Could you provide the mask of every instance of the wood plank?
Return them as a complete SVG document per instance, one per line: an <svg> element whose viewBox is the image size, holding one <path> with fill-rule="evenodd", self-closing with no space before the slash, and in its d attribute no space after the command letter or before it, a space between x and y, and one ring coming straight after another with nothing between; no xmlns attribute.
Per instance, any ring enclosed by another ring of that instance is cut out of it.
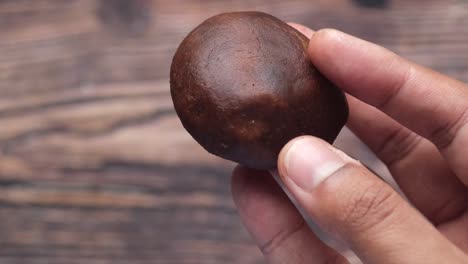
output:
<svg viewBox="0 0 468 264"><path fill-rule="evenodd" d="M198 263L263 263L260 252L256 249L240 221L230 198L229 177L233 164L206 153L184 130L173 109L169 93L169 65L177 45L192 28L208 17L224 11L257 10L271 13L286 21L295 21L316 28L333 27L385 46L417 62L468 82L468 2L455 0L441 1L393 0L380 7L368 8L360 1L334 0L251 1L135 0L3 0L0 6L0 263ZM365 155L365 159L375 168L385 169L356 142L346 142L350 135L346 134L338 141L340 146Z"/></svg>

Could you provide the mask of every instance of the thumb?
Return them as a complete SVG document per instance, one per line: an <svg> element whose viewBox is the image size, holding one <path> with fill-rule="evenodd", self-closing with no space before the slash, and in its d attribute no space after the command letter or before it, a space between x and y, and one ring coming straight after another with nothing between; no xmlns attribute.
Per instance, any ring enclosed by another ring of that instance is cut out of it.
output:
<svg viewBox="0 0 468 264"><path fill-rule="evenodd" d="M431 224L417 211L406 202L400 195L361 164L322 140L313 137L305 136L293 140L285 146L280 155L278 166L280 174L286 187L306 212L322 228L349 245L365 263L458 263L466 262L465 254L453 245Z"/></svg>

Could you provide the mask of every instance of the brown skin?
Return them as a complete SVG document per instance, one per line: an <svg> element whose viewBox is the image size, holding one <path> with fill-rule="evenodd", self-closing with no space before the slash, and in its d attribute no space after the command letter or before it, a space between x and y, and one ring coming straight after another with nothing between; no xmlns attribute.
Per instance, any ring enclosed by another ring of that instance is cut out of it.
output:
<svg viewBox="0 0 468 264"><path fill-rule="evenodd" d="M348 107L344 94L320 74L313 66L307 55L308 39L301 33L280 20L270 15L258 12L238 12L218 15L207 20L192 31L184 40L175 54L171 68L171 93L176 111L183 125L196 141L211 153L255 169L275 169L279 152L288 141L300 135L314 135L332 143L346 122L348 115Z"/></svg>
<svg viewBox="0 0 468 264"><path fill-rule="evenodd" d="M322 242L304 223L303 216L311 217L317 225L351 248L363 263L396 264L411 264L468 263L468 161L468 85L455 80L409 61L384 48L335 30L327 29L314 32L302 26L296 27L311 37L308 52L314 64L328 79L333 81L349 95L350 117L346 125L384 162L404 194L406 199L358 162L319 139L308 136L299 137L286 145L281 152L278 163L278 167L284 188L290 197L294 197L294 205L271 176L264 172L237 167L232 180L233 197L241 219L266 258L265 263L348 263L339 253Z"/></svg>

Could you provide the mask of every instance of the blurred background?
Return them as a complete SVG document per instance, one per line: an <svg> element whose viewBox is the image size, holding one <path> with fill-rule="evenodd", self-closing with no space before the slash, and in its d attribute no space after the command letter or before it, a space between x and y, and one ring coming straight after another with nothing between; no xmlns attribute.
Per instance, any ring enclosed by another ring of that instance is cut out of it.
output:
<svg viewBox="0 0 468 264"><path fill-rule="evenodd" d="M239 10L258 10L270 13L284 20L302 23L315 29L333 27L377 43L413 60L464 81L468 81L468 0L319 0L311 1L247 0L229 1L199 0L0 0L0 263L88 263L92 264L117 263L166 263L170 264L227 263L263 263L260 252L256 249L241 224L230 196L229 177L232 164L207 154L183 129L173 110L168 83L169 67L176 48L186 34L205 19L220 12ZM337 143L373 166L382 166L348 133L344 133Z"/></svg>

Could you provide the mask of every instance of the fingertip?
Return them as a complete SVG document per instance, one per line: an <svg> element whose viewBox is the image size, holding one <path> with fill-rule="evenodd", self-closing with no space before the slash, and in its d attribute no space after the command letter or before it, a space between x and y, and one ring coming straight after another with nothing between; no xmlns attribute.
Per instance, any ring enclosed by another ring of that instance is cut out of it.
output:
<svg viewBox="0 0 468 264"><path fill-rule="evenodd" d="M394 91L394 87L398 87L402 81L408 76L408 63L402 60L392 52L378 45L334 29L322 29L314 34L310 41L308 48L308 53L314 66L329 80L345 92L348 93L361 100L372 105L381 105Z"/></svg>
<svg viewBox="0 0 468 264"><path fill-rule="evenodd" d="M295 224L302 220L295 208L271 175L267 172L250 169L242 166L237 166L234 170L232 180L232 188L233 198L239 215L247 229L261 248L280 230L292 223Z"/></svg>
<svg viewBox="0 0 468 264"><path fill-rule="evenodd" d="M325 42L329 41L333 41L339 39L341 39L345 33L341 31L335 29L329 28L324 28L315 32L315 33L312 40L311 38L311 41L325 41Z"/></svg>
<svg viewBox="0 0 468 264"><path fill-rule="evenodd" d="M327 59L327 57L337 54L334 48L337 42L342 40L345 35L346 34L342 32L334 29L326 28L318 31L314 33L310 40L308 48L308 52L311 58L314 63L318 63Z"/></svg>
<svg viewBox="0 0 468 264"><path fill-rule="evenodd" d="M287 24L294 28L303 34L308 38L310 39L313 35L315 32L315 31L304 25L297 23L291 22L287 23Z"/></svg>
<svg viewBox="0 0 468 264"><path fill-rule="evenodd" d="M232 179L233 190L235 203L241 220L264 255L268 263L304 263L310 259L322 263L333 261L333 263L347 263L344 258L335 251L324 244L309 228L299 212L274 179L268 172L254 170L241 166L237 166L234 170Z"/></svg>
<svg viewBox="0 0 468 264"><path fill-rule="evenodd" d="M271 176L268 172L264 171L256 170L240 165L239 165L234 168L232 175L231 182L231 191L235 202L238 207L242 207L245 202L251 199L252 196L259 195L266 186L272 186L272 181Z"/></svg>
<svg viewBox="0 0 468 264"><path fill-rule="evenodd" d="M242 184L246 181L251 180L256 180L254 179L260 176L270 176L270 174L266 171L252 169L242 165L238 165L233 169L232 176L232 181L233 185L237 185Z"/></svg>
<svg viewBox="0 0 468 264"><path fill-rule="evenodd" d="M299 144L302 142L310 140L313 141L324 141L320 139L312 136L304 135L305 136L300 136L295 138L291 140L284 146L280 152L277 165L279 174L282 178L286 173L286 164L288 161L288 154L294 145Z"/></svg>
<svg viewBox="0 0 468 264"><path fill-rule="evenodd" d="M240 190L244 180L244 169L241 165L237 165L234 169L232 173L231 182L231 192L233 196L235 202L236 202L238 195L237 197L238 190Z"/></svg>
<svg viewBox="0 0 468 264"><path fill-rule="evenodd" d="M249 172L247 172L245 167L241 165L237 165L233 170L232 175L231 182L233 186L239 184L241 180L242 182L244 175Z"/></svg>
<svg viewBox="0 0 468 264"><path fill-rule="evenodd" d="M239 194L244 188L242 187L246 185L246 180L248 176L249 172L247 168L241 165L237 165L234 169L232 173L231 182L231 192L236 203L237 205Z"/></svg>

